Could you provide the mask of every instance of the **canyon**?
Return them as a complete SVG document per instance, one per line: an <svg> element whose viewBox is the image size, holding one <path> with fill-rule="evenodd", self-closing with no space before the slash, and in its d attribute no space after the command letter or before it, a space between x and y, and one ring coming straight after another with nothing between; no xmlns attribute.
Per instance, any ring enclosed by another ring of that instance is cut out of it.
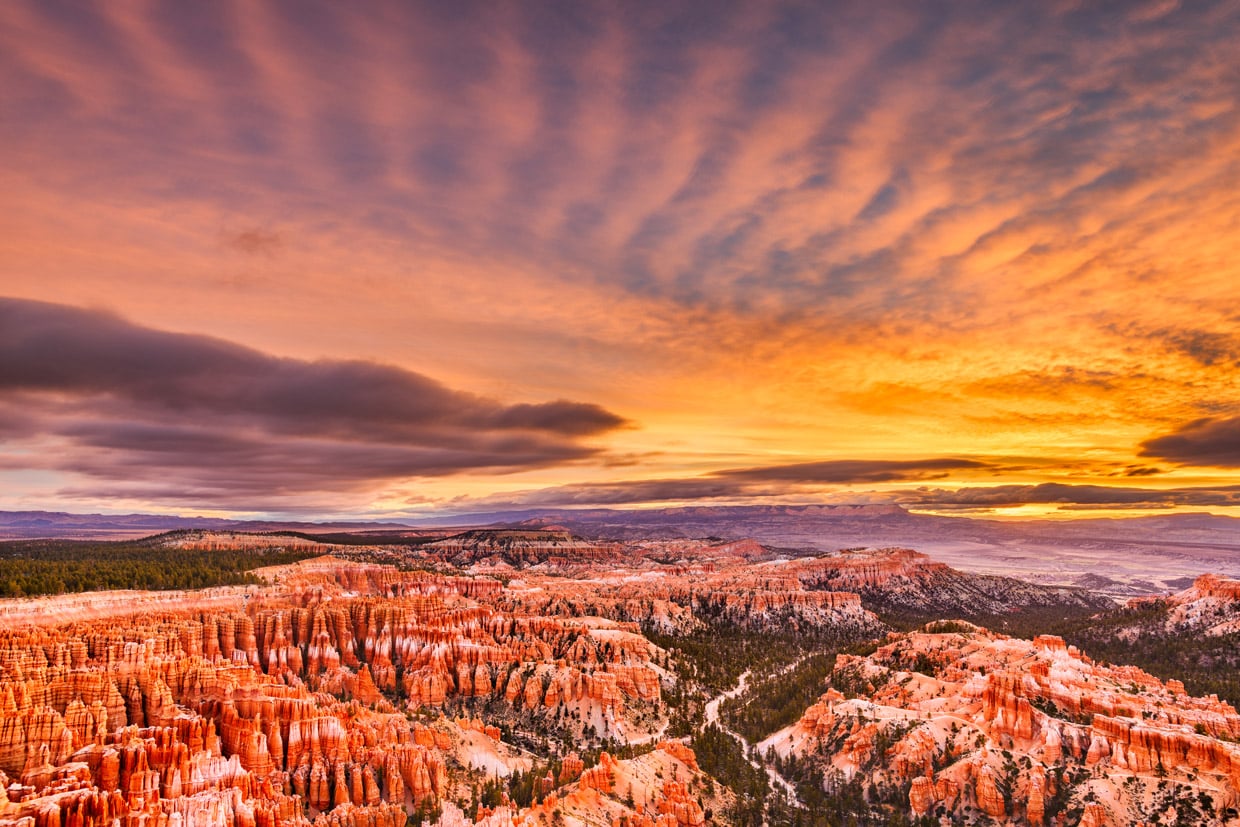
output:
<svg viewBox="0 0 1240 827"><path fill-rule="evenodd" d="M1053 635L1020 641L961 623L940 623L915 632L891 636L869 656L841 656L831 676L831 687L794 725L770 736L760 747L781 758L807 761L828 787L859 783L873 796L904 796L912 814L1030 824L1118 824L1141 823L1216 824L1236 822L1240 785L1240 714L1216 697L1192 698L1176 680L1163 682L1134 667L1100 665Z"/></svg>
<svg viewBox="0 0 1240 827"><path fill-rule="evenodd" d="M345 543L323 537L194 530L151 538L156 553L297 552L304 560L252 569L255 583L193 590L91 592L0 600L0 822L24 827L308 824L344 827L595 824L659 827L762 823L833 823L814 797L860 795L870 823L899 823L1138 824L1136 813L1195 814L1204 823L1240 823L1240 718L1231 704L1129 666L1103 664L1053 636L1010 637L958 618L1050 611L1068 615L1134 611L1086 591L963 572L904 547L795 553L750 540L688 539L588 540L556 525ZM822 653L834 655L834 666L794 722L751 746L721 718L719 702L809 666ZM1185 590L1159 598L1166 634L1230 635L1240 612L1240 581L1206 574ZM943 619L902 630L902 618L914 610Z"/></svg>

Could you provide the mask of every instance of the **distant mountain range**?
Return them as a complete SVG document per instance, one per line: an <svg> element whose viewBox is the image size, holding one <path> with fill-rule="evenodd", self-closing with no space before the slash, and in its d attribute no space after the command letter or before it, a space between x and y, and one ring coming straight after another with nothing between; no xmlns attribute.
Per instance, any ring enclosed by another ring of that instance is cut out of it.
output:
<svg viewBox="0 0 1240 827"><path fill-rule="evenodd" d="M1018 577L1036 582L1083 585L1118 596L1152 593L1185 588L1198 573L1211 572L1240 577L1240 519L1204 513L1187 513L1131 518L1092 518L1073 520L997 520L912 513L894 505L816 506L734 506L633 510L560 510L524 518L522 525L536 525L549 521L585 536L623 540L644 537L689 537L752 538L769 546L826 551L859 546L908 546L960 569Z"/></svg>
<svg viewBox="0 0 1240 827"><path fill-rule="evenodd" d="M960 569L1020 577L1038 582L1085 585L1117 595L1148 593L1183 588L1197 575L1208 572L1240 577L1240 519L1203 513L1181 513L1147 517L1010 521L913 513L894 505L759 505L636 509L545 509L480 513L449 517L380 522L353 521L335 522L255 521L143 514L109 515L35 511L0 512L0 539L61 538L88 539L125 539L177 529L197 528L262 532L288 530L319 534L344 532L381 534L424 533L429 526L450 529L487 526L526 527L561 526L582 537L617 540L708 537L727 539L753 538L770 547L823 551L862 546L905 546L915 548Z"/></svg>
<svg viewBox="0 0 1240 827"><path fill-rule="evenodd" d="M149 514L110 515L39 511L0 511L0 540L48 538L77 539L128 539L168 531L192 528L257 532L290 530L320 532L334 532L356 530L400 530L411 526L387 522L330 522L252 521L205 517L189 517Z"/></svg>

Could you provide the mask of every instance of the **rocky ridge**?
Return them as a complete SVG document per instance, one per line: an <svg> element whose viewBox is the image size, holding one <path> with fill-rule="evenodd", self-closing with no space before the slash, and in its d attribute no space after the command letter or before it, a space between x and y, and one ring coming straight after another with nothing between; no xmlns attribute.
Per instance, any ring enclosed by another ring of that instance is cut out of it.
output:
<svg viewBox="0 0 1240 827"><path fill-rule="evenodd" d="M622 560L621 547L618 543L586 541L575 537L566 530L555 528L537 530L471 530L422 545L419 551L432 558L461 568L480 565L522 568L534 565L561 567L591 565Z"/></svg>
<svg viewBox="0 0 1240 827"><path fill-rule="evenodd" d="M1034 584L1012 578L963 572L906 547L875 550L847 550L833 555L802 560L798 577L806 588L856 591L868 608L898 615L949 617L996 617L1020 609L1052 607L1068 610L1102 611L1116 606L1110 599L1082 589Z"/></svg>
<svg viewBox="0 0 1240 827"><path fill-rule="evenodd" d="M1240 580L1225 578L1211 573L1196 579L1192 586L1165 599L1170 609L1164 627L1165 631L1176 633L1194 633L1217 637L1240 632ZM1136 606L1152 602L1152 599L1138 599L1129 603Z"/></svg>
<svg viewBox="0 0 1240 827"><path fill-rule="evenodd" d="M1174 823L1240 824L1240 714L1215 697L1192 698L1176 680L1164 683L1134 667L1099 665L1051 635L1028 641L1012 639L963 624L932 624L927 631L893 636L870 656L841 656L831 677L832 687L795 725L768 738L762 745L780 757L816 765L826 788L856 783L876 797L902 795L914 814L970 819L984 816L1008 824L1053 824L1134 825L1157 813Z"/></svg>
<svg viewBox="0 0 1240 827"><path fill-rule="evenodd" d="M755 629L792 623L794 628L829 627L854 633L879 633L883 627L874 611L948 617L966 613L976 616L997 616L1032 607L1081 612L1115 607L1113 601L1078 589L1041 586L1007 578L968 574L951 568L917 552L904 548L852 550L823 555L789 557L750 541L715 543L695 541L637 543L629 566L599 566L589 578L570 583L526 569L505 594L510 606L543 613L582 613L589 606L614 617L671 630L688 631L700 622L721 620Z"/></svg>

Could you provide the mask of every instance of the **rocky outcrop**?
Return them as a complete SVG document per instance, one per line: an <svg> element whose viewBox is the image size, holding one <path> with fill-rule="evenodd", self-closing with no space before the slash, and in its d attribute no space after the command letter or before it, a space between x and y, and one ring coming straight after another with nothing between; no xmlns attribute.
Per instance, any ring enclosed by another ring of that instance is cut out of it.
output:
<svg viewBox="0 0 1240 827"><path fill-rule="evenodd" d="M660 816L658 824L662 827L703 827L706 822L704 813L698 801L690 795L688 788L683 782L669 781L662 785L659 798L656 802L656 810Z"/></svg>
<svg viewBox="0 0 1240 827"><path fill-rule="evenodd" d="M480 563L493 565L497 564L520 568L536 565L549 565L555 568L571 567L621 561L622 557L620 544L588 541L573 537L568 531L561 529L521 529L499 530L484 529L468 531L423 545L420 550L429 556L464 568Z"/></svg>
<svg viewBox="0 0 1240 827"><path fill-rule="evenodd" d="M328 557L269 571L272 587L258 591L235 590L228 601L142 614L127 613L122 621L84 619L57 627L30 625L0 629L0 769L9 779L0 817L42 824L161 824L277 825L402 825L407 813L437 809L450 789L447 755L466 729L498 742L501 729L474 718L428 726L413 722L396 704L426 710L453 698L497 698L542 715L573 711L582 721L599 717L620 726L627 704L658 706L662 690L651 659L656 650L634 630L600 618L583 621L499 611L478 601L502 589L498 582L339 562ZM580 784L607 791L616 763L609 757L581 774ZM694 824L698 814L683 801L670 814Z"/></svg>
<svg viewBox="0 0 1240 827"><path fill-rule="evenodd" d="M560 774L558 780L560 784L566 784L579 778L584 770L584 763L577 753L574 752L562 759Z"/></svg>
<svg viewBox="0 0 1240 827"><path fill-rule="evenodd" d="M1240 580L1225 578L1218 575L1208 574L1197 578L1190 590L1181 594L1178 598L1180 602L1186 602L1194 599L1213 598L1225 601L1240 602Z"/></svg>
<svg viewBox="0 0 1240 827"><path fill-rule="evenodd" d="M866 607L935 615L946 618L990 616L1027 607L1061 607L1068 610L1090 609L1098 611L1115 607L1110 599L1079 589L1039 585L1011 578L959 571L910 549L888 548L875 550L863 549L795 561L796 575L805 588L849 591L858 593Z"/></svg>
<svg viewBox="0 0 1240 827"><path fill-rule="evenodd" d="M697 762L696 755L692 749L680 741L662 741L657 745L657 749L664 751L694 771L698 771L699 767Z"/></svg>
<svg viewBox="0 0 1240 827"><path fill-rule="evenodd" d="M990 764L981 764L976 776L974 787L974 792L979 809L993 819L1004 819L1007 815L1007 799L999 788L996 773Z"/></svg>
<svg viewBox="0 0 1240 827"><path fill-rule="evenodd" d="M1130 601L1130 606L1160 606L1166 609L1165 619L1160 629L1131 629L1126 631L1130 637L1152 633L1170 636L1193 634L1217 637L1240 634L1240 581L1210 574L1197 577L1191 587L1171 596ZM1237 666L1236 658L1225 656L1216 660L1231 667ZM1221 654L1235 649L1224 644L1220 650Z"/></svg>
<svg viewBox="0 0 1240 827"><path fill-rule="evenodd" d="M1055 637L1043 636L1033 641L1015 640L981 630L893 635L869 657L840 656L831 679L834 686L791 727L766 740L759 748L820 762L826 778L860 779L877 799L906 782L909 810L920 816L942 809L959 815L971 806L998 822L1043 825L1073 796L1099 800L1083 814L1098 824L1127 824L1124 814L1156 806L1144 790L1171 790L1158 806L1176 809L1180 823L1192 813L1208 824L1207 812L1221 813L1240 799L1240 714L1216 698L1191 698L1177 682L1164 683L1132 667L1099 665Z"/></svg>
<svg viewBox="0 0 1240 827"><path fill-rule="evenodd" d="M795 628L829 628L848 635L880 635L885 628L869 608L891 609L951 617L997 614L1027 606L1102 609L1115 607L1113 602L1081 590L1035 585L1007 578L984 576L958 571L909 549L859 550L809 557L782 557L751 541L711 544L700 541L646 541L635 545L628 567L597 565L587 587L540 575L537 568L522 570L520 580L510 584L501 607L542 614L579 615L595 614L686 633L704 623L721 621L754 629Z"/></svg>
<svg viewBox="0 0 1240 827"><path fill-rule="evenodd" d="M567 615L599 615L685 633L710 622L724 622L753 629L794 628L829 628L853 634L879 633L884 627L876 616L864 608L857 593L806 587L799 575L802 560L775 568L768 565L715 566L663 566L637 574L623 570L609 572L585 587L524 574L521 582L511 585L499 606L515 611Z"/></svg>

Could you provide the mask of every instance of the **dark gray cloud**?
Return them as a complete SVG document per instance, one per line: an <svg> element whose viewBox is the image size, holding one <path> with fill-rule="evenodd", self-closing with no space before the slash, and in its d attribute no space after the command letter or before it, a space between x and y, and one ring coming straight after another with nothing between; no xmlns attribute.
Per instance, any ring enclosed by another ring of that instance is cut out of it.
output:
<svg viewBox="0 0 1240 827"><path fill-rule="evenodd" d="M1029 505L1056 505L1077 510L1084 507L1137 507L1141 508L1231 506L1240 504L1240 486L1191 487L1164 490L1132 487L1044 483L1033 485L1003 485L954 489L925 489L909 492L892 492L893 500L908 506L941 509L983 509Z"/></svg>
<svg viewBox="0 0 1240 827"><path fill-rule="evenodd" d="M1149 466L1133 465L1125 468L1116 475L1131 477L1142 477L1153 476L1165 473L1163 469L1157 467Z"/></svg>
<svg viewBox="0 0 1240 827"><path fill-rule="evenodd" d="M1189 423L1171 433L1145 441L1141 447L1140 456L1164 460L1185 465L1228 468L1240 467L1240 416L1216 418L1204 418Z"/></svg>
<svg viewBox="0 0 1240 827"><path fill-rule="evenodd" d="M514 471L582 459L597 452L580 440L625 425L624 419L596 405L565 400L510 405L449 388L416 372L370 362L279 358L215 338L165 332L135 325L107 313L25 300L0 299L0 434L5 440L51 438L60 448L31 460L51 469L143 485L159 479L161 486L213 504L223 497L233 504L255 494L351 489L393 479L450 474L466 470Z"/></svg>
<svg viewBox="0 0 1240 827"><path fill-rule="evenodd" d="M906 502L940 506L971 506L1004 507L1034 504L1134 504L1165 501L1169 493L1142 489L1091 485L1076 485L1056 483L1044 483L1033 485L1003 485L960 489L917 492L906 495Z"/></svg>
<svg viewBox="0 0 1240 827"><path fill-rule="evenodd" d="M931 479L944 476L951 471L974 470L992 467L989 463L973 459L955 458L932 458L908 460L838 460L800 463L723 471L714 476L749 483L846 484L887 482Z"/></svg>
<svg viewBox="0 0 1240 827"><path fill-rule="evenodd" d="M1232 334L1212 331L1193 329L1173 329L1158 331L1156 335L1161 336L1170 348L1207 367L1225 363L1236 364L1240 358L1240 344Z"/></svg>
<svg viewBox="0 0 1240 827"><path fill-rule="evenodd" d="M862 484L939 479L953 471L995 468L986 461L963 458L928 458L911 460L837 460L723 470L703 477L574 484L493 497L471 502L470 506L494 508L539 506L616 505L689 500L746 499L786 496L828 485Z"/></svg>
<svg viewBox="0 0 1240 827"><path fill-rule="evenodd" d="M455 507L498 509L509 508L631 505L637 504L676 501L703 501L741 497L752 498L774 493L724 480L705 478L673 479L573 484L480 498L463 497L448 505Z"/></svg>
<svg viewBox="0 0 1240 827"><path fill-rule="evenodd" d="M1240 341L1230 332L1189 327L1176 327L1168 326L1152 328L1129 324L1125 326L1108 325L1107 329L1130 341L1130 346L1139 351L1149 344L1153 344L1164 351L1186 357L1205 367L1240 365Z"/></svg>
<svg viewBox="0 0 1240 827"><path fill-rule="evenodd" d="M839 461L729 470L695 478L647 480L567 485L478 499L461 498L452 506L489 509L547 507L608 506L678 501L790 499L821 494L824 486L922 480L944 475L945 470L1002 470L1007 464L993 464L989 461L954 458L935 458L903 462ZM920 488L856 493L856 502L881 502L937 511L988 512L994 509L1034 505L1052 505L1064 510L1199 508L1240 505L1240 485L1162 489L1084 484L1044 483L995 485L960 488ZM846 495L836 492L834 501L845 499Z"/></svg>

